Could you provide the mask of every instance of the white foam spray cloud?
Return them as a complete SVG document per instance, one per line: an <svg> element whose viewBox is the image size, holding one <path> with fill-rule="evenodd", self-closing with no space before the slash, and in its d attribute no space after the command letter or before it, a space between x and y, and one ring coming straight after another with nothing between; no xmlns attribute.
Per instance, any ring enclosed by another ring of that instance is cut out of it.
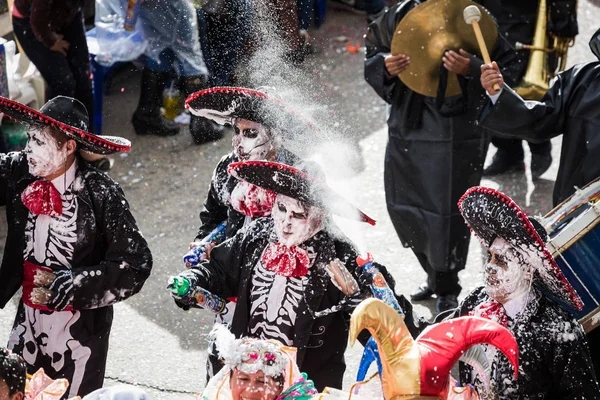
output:
<svg viewBox="0 0 600 400"><path fill-rule="evenodd" d="M360 162L356 157L362 157L347 128L341 122L328 106L333 100L327 96L313 73L293 64L288 61L290 49L284 37L278 25L274 8L269 0L256 0L254 4L254 20L252 26L253 41L256 46L254 53L244 64L240 78L242 85L252 88L259 88L280 99L295 113L311 123L314 129L300 130L284 113L275 117L279 125L285 127L288 135L284 141L285 147L302 158L316 162L324 169L329 186L354 204L357 188L347 179L353 175L353 166ZM365 241L363 233L367 226L364 222L357 222L358 212L350 208L346 213L356 213L345 218L335 217L335 221L346 235L356 244L361 253L365 253Z"/></svg>

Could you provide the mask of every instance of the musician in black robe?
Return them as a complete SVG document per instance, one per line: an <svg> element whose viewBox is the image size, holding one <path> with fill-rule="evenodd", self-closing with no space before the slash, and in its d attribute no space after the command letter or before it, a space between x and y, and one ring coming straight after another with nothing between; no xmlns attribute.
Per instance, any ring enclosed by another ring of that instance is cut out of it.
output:
<svg viewBox="0 0 600 400"><path fill-rule="evenodd" d="M470 234L457 209L457 201L466 190L480 182L487 144L485 136L475 122L486 96L478 83L482 61L473 56L467 58L460 54L446 55L444 63L448 66L449 58L465 62L464 94L446 98L440 110L436 105L436 98L425 97L409 89L396 75L399 71L396 67L392 75L386 67L386 58L389 54L395 28L403 17L421 2L413 0L407 0L396 5L369 26L366 40L365 79L389 105L388 115L389 139L386 150L384 176L387 206L396 231L404 246L411 247L428 276L427 280L412 297L413 301L424 300L437 294L437 312L458 306L457 297L461 290L457 273L465 267ZM495 60L504 61L509 68L515 64L510 62L515 52L509 52L508 44L500 36L492 53ZM395 66L407 65L407 58L398 57Z"/></svg>
<svg viewBox="0 0 600 400"><path fill-rule="evenodd" d="M579 64L559 74L540 102L525 101L508 86L504 85L502 75L494 65L482 65L481 84L493 97L485 108L480 120L482 126L508 136L531 140L544 140L563 135L560 163L553 193L553 206L557 205L572 195L577 187L581 188L600 176L600 135L600 61ZM600 372L600 329L588 333L588 340L596 372ZM600 28L590 39L590 47L595 56L600 60ZM496 92L493 88L494 82L500 85L500 92Z"/></svg>
<svg viewBox="0 0 600 400"><path fill-rule="evenodd" d="M487 9L497 21L500 32L513 47L519 42L525 44L531 44L535 35L539 1L503 0L474 0ZM498 150L494 156L491 164L484 169L484 176L491 176L501 174L513 170L524 170L524 151L521 139L492 135L491 142ZM554 0L546 2L549 10L546 31L560 38L574 38L578 33L576 6L577 0ZM531 171L533 180L542 175L550 166L552 162L551 150L552 148L550 140L536 142L532 141L528 143L531 153ZM512 87L516 87L524 76L528 67L531 52L527 50L519 50L513 49L516 59L512 62L516 63L513 74L504 74L506 82Z"/></svg>

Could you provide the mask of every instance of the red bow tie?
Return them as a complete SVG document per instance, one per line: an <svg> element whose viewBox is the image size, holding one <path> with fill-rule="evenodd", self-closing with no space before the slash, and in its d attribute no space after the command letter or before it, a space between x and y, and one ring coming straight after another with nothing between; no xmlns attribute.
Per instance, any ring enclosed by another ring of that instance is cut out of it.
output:
<svg viewBox="0 0 600 400"><path fill-rule="evenodd" d="M298 277L305 276L308 272L310 262L307 251L296 246L288 247L277 242L271 244L264 252L262 256L262 262L265 267L270 270L281 276L288 277Z"/></svg>
<svg viewBox="0 0 600 400"><path fill-rule="evenodd" d="M502 304L494 300L490 300L480 304L469 314L480 317L496 322L505 327L507 327L509 322L507 314Z"/></svg>
<svg viewBox="0 0 600 400"><path fill-rule="evenodd" d="M60 193L50 181L44 180L38 180L27 186L27 187L23 192L21 198L23 203L33 214L40 215L58 216L62 215L62 202Z"/></svg>

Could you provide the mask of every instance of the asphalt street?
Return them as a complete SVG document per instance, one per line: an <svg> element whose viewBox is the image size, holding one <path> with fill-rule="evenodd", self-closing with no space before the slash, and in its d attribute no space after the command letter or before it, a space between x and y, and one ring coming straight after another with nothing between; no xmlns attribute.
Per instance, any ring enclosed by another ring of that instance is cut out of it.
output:
<svg viewBox="0 0 600 400"><path fill-rule="evenodd" d="M140 73L135 67L127 67L116 73L104 102L104 134L122 135L132 141L132 152L115 157L115 165L109 174L122 185L132 210L154 254L154 269L140 294L116 306L105 384L114 384L120 381L137 384L147 389L154 399L190 399L204 386L206 336L214 318L207 312L194 310L186 313L176 307L165 288L168 277L184 269L182 258L199 225L198 215L214 168L219 159L231 149L229 137L215 143L195 147L185 127L178 136L168 138L136 136L129 121L138 101ZM378 222L375 227L340 219L336 220L362 250L371 252L377 260L389 268L397 281L397 291L408 295L426 279L412 251L401 246L386 211L383 184L383 160L387 138L384 103L363 80L365 16L331 7L325 25L312 31L316 51L299 70L285 69L277 76L258 70L260 63L250 63L250 70L245 71L254 86L277 86L306 111L315 113L326 128L324 137L304 139L303 146L306 152L326 166L329 183ZM544 214L550 210L552 188L557 171L561 138L553 139L554 164L539 180L532 182L528 171L483 181L483 185L499 188L534 215ZM580 34L569 54L568 65L594 60L586 42L599 26L600 4L597 0L579 0ZM471 240L467 268L460 275L464 295L481 282L482 248L476 240ZM11 328L18 296L0 314L0 343L5 344ZM353 382L361 352L361 348L349 350L346 386ZM416 305L416 311L429 319L432 315L434 300ZM0 222L0 247L6 234L6 218L3 211ZM494 151L492 147L488 155L488 163ZM275 67L265 64L264 69Z"/></svg>

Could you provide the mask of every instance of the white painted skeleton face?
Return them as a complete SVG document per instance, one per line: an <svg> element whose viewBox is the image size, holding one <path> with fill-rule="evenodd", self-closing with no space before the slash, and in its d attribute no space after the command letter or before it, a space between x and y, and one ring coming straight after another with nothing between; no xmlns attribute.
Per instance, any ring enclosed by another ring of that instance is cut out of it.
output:
<svg viewBox="0 0 600 400"><path fill-rule="evenodd" d="M503 304L512 299L521 297L529 289L532 278L532 269L530 265L526 263L525 259L516 248L502 238L498 237L494 241L489 249L488 261L485 266L485 270L484 274L486 290L489 296L495 300Z"/></svg>
<svg viewBox="0 0 600 400"><path fill-rule="evenodd" d="M281 394L283 387L282 383L272 377L265 375L261 370L254 373L245 373L238 369L234 369L231 374L230 385L233 400L274 400Z"/></svg>
<svg viewBox="0 0 600 400"><path fill-rule="evenodd" d="M58 173L65 165L68 155L66 142L61 147L52 135L49 127L42 127L31 125L27 131L28 141L25 150L28 159L29 171L33 176L44 177Z"/></svg>
<svg viewBox="0 0 600 400"><path fill-rule="evenodd" d="M310 206L303 202L284 195L278 194L271 214L274 220L275 230L280 243L286 246L290 247L294 245L299 245L320 231L322 227L323 211L319 208Z"/></svg>
<svg viewBox="0 0 600 400"><path fill-rule="evenodd" d="M236 119L234 123L234 131L232 139L232 145L235 153L240 161L256 161L263 160L272 161L275 154L275 148L271 134L265 126L256 122L243 119Z"/></svg>

